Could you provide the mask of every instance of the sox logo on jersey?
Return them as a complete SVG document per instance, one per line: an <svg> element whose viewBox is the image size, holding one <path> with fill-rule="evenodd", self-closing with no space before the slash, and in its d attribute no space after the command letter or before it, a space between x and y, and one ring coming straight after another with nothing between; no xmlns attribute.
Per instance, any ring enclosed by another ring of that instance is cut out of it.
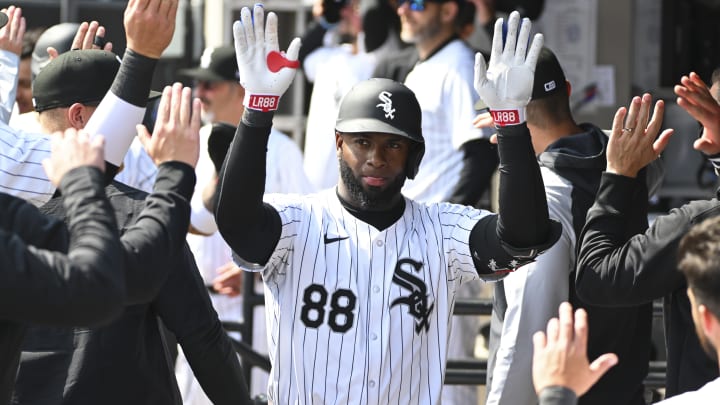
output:
<svg viewBox="0 0 720 405"><path fill-rule="evenodd" d="M468 207L449 204L426 205L407 200L404 215L395 223L382 232L349 214L340 203L333 189L318 194L300 197L291 195L266 195L264 199L276 209L283 224L279 241L263 272L266 289L266 316L269 333L269 355L273 366L268 391L271 403L278 404L435 404L439 403L444 378L449 330L456 290L460 284L478 278L468 246L469 234L477 220L489 213Z"/></svg>
<svg viewBox="0 0 720 405"><path fill-rule="evenodd" d="M411 273L403 270L402 265L409 264L416 271L420 271L423 263L408 258L404 258L398 261L392 281L410 291L410 295L406 296L402 296L394 300L390 306L393 307L397 305L404 304L408 306L409 313L416 319L416 333L420 334L423 328L427 331L430 327L428 318L434 307L433 303L428 308L428 297L426 284L422 280Z"/></svg>

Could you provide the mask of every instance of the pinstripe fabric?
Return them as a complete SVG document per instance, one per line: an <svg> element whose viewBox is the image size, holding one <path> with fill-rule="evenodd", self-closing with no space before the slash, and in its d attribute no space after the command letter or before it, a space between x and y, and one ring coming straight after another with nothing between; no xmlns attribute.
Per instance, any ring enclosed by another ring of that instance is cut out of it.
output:
<svg viewBox="0 0 720 405"><path fill-rule="evenodd" d="M55 188L48 179L42 167L42 160L50 157L50 142L48 136L28 133L10 128L6 123L0 121L0 191L22 198L37 206L44 204L51 198Z"/></svg>
<svg viewBox="0 0 720 405"><path fill-rule="evenodd" d="M488 212L446 203L427 205L407 200L404 214L396 223L382 232L348 214L343 208L332 189L309 196L268 195L265 199L278 210L283 224L280 239L268 263L262 271L266 286L266 312L272 368L269 395L273 404L439 404L443 380L450 321L457 285L477 278L467 243L472 226Z"/></svg>

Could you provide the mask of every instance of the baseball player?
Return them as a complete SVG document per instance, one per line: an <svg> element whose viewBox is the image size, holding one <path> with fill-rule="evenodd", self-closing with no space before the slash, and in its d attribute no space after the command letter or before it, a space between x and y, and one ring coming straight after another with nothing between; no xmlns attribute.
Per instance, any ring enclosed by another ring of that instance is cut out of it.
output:
<svg viewBox="0 0 720 405"><path fill-rule="evenodd" d="M272 366L268 392L269 401L278 404L342 403L347 404L438 404L440 400L455 292L460 284L478 279L493 281L534 258L556 240L560 227L549 220L542 182L526 126L524 108L530 96L536 59L542 44L542 35L535 36L526 59L530 22L524 21L518 35L519 14L510 17L506 44L502 39L502 21L497 26L489 70L479 54L476 65L476 87L496 115L500 140L499 149L503 167L500 190L501 215L449 203L423 204L404 197L400 191L404 181L415 176L424 152L418 101L405 85L386 79L370 79L354 86L339 107L335 139L341 174L336 188L308 196L282 195L263 195L266 142L279 98L289 86L296 71L299 40L292 41L286 54L278 52L276 14L269 13L266 27L263 8L257 4L252 11L245 7L233 28L241 80L246 90L245 111L222 171L216 216L220 231L233 249L236 261L244 267L261 271L265 283L269 354Z"/></svg>
<svg viewBox="0 0 720 405"><path fill-rule="evenodd" d="M110 176L115 173L136 134L135 126L142 121L153 72L160 56L171 40L175 24L176 0L130 0L126 9L124 22L127 46L120 69L111 87L84 128L90 134L104 134L106 141L106 173ZM52 197L56 189L47 179L40 165L41 161L49 155L49 138L33 131L18 130L9 126L0 119L0 140L5 146L0 157L0 191L23 198L38 206L42 205ZM8 80L8 75L0 75L0 87L15 93L16 80ZM7 56L8 50L0 50L0 58Z"/></svg>

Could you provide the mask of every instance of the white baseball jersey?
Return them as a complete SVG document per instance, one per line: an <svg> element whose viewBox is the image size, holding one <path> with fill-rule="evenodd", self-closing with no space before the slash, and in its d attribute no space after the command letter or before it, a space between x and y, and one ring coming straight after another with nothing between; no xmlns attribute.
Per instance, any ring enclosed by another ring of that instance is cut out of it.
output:
<svg viewBox="0 0 720 405"><path fill-rule="evenodd" d="M0 122L8 123L11 117L15 103L17 91L17 79L19 72L19 65L20 59L18 55L7 50L0 49L0 89L3 89L0 93Z"/></svg>
<svg viewBox="0 0 720 405"><path fill-rule="evenodd" d="M123 160L123 169L115 176L115 180L140 190L151 193L154 185L157 174L157 167L150 156L147 153L137 136L132 142L128 151Z"/></svg>
<svg viewBox="0 0 720 405"><path fill-rule="evenodd" d="M2 146L0 150L0 191L9 194L22 198L37 206L46 203L53 195L55 188L47 177L41 164L42 160L50 157L50 136L31 133L13 129L3 122L0 122L0 142Z"/></svg>
<svg viewBox="0 0 720 405"><path fill-rule="evenodd" d="M489 136L490 132L475 128L472 123L476 114L474 106L479 97L473 86L474 76L474 52L461 40L457 39L449 43L425 61L418 62L405 80L405 85L415 93L422 111L422 128L425 141L425 153L417 175L414 180L408 180L403 187L403 194L415 200L434 202L447 201L461 176L463 154L459 148L468 141Z"/></svg>
<svg viewBox="0 0 720 405"><path fill-rule="evenodd" d="M39 134L36 114L25 114L13 117L23 128L10 127L8 123L17 87L17 69L11 70L12 62L17 56L0 49L0 88L4 90L4 95L12 95L12 99L0 97L0 191L22 198L37 206L43 205L51 198L56 189L49 181L42 167L41 161L51 156L50 139L48 135ZM105 146L106 160L118 165L136 134L134 125L141 122L145 109L131 104L119 98L109 91L103 99L84 129L90 134L104 134L106 142Z"/></svg>
<svg viewBox="0 0 720 405"><path fill-rule="evenodd" d="M266 288L266 315L269 332L269 353L272 364L269 398L272 404L439 404L443 382L450 324L457 287L464 282L478 279L468 245L469 235L476 222L489 212L449 203L423 204L407 199L404 214L396 223L382 231L355 218L343 208L333 189L309 196L266 195L265 199L275 207L281 217L282 229L278 244L262 272Z"/></svg>

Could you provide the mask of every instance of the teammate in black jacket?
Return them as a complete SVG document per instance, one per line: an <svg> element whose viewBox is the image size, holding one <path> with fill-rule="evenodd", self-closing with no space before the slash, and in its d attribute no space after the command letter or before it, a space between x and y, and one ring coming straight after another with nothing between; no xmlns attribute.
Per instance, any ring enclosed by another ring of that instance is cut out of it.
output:
<svg viewBox="0 0 720 405"><path fill-rule="evenodd" d="M664 297L667 355L666 396L671 396L701 387L705 383L718 376L718 365L702 351L694 331L684 277L677 269L677 243L692 225L720 213L720 203L717 199L694 201L657 218L645 234L626 235L626 227L632 215L630 199L638 188L637 172L657 157L666 144L669 133L662 134L653 145L660 123L651 121L655 132L644 130L650 107L650 98L646 95L641 99L636 97L631 106L622 129L618 128L622 142L614 146L612 140L608 150L608 169L603 175L595 203L588 213L587 221L582 233L578 257L576 287L579 295L584 301L597 305L612 306L639 305ZM706 86L695 73L681 78L681 84L674 88L679 98L679 104L705 126L703 136L695 142L695 148L709 155L720 153L720 107L712 98ZM662 109L662 101L657 108Z"/></svg>
<svg viewBox="0 0 720 405"><path fill-rule="evenodd" d="M77 403L134 404L175 404L180 402L172 363L168 356L159 321L175 334L200 382L215 404L232 404L243 403L249 400L241 368L231 343L211 306L208 295L188 248L181 243L189 226L190 200L195 183L194 166L198 160L199 100L195 100L190 117L190 89L177 84L164 91L153 136L141 133L146 149L159 168L154 194L149 197L144 193L119 183L110 184L106 189L119 224L125 249L128 295L139 296L138 291L146 290L142 273L170 273L157 294L146 300L131 299L119 319L104 327L85 329L34 327L30 329L24 343L13 402L19 404ZM44 212L62 218L66 215L58 197L41 207ZM143 257L155 259L150 264L161 269L149 268Z"/></svg>
<svg viewBox="0 0 720 405"><path fill-rule="evenodd" d="M77 136L74 130L69 130L65 136L58 134L53 146L52 158L46 168L53 168L54 173L47 172L53 183L68 195L63 204L68 214L67 227L61 222L40 214L35 207L21 199L0 193L0 317L0 403L5 404L10 398L20 352L20 345L28 323L39 323L55 325L93 325L108 320L119 313L125 296L125 280L123 274L121 248L110 206L102 189L103 151L100 141L91 146L85 135ZM67 254L47 251L58 245L68 246Z"/></svg>

